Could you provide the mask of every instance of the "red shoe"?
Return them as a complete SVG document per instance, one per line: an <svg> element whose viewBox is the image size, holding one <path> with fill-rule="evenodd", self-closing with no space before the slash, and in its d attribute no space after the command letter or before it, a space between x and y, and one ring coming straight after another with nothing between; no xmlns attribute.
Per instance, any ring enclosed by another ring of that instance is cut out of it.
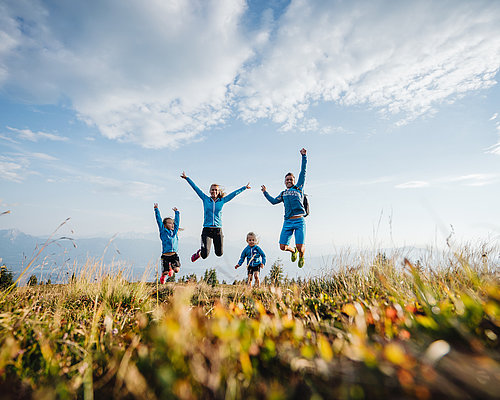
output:
<svg viewBox="0 0 500 400"><path fill-rule="evenodd" d="M173 273L173 270L171 269L169 269L168 274L169 277L172 277Z"/></svg>
<svg viewBox="0 0 500 400"><path fill-rule="evenodd" d="M162 275L160 278L160 283L163 284L165 283L166 275Z"/></svg>
<svg viewBox="0 0 500 400"><path fill-rule="evenodd" d="M191 256L191 261L194 262L198 259L200 258L201 254L201 249L199 250Z"/></svg>

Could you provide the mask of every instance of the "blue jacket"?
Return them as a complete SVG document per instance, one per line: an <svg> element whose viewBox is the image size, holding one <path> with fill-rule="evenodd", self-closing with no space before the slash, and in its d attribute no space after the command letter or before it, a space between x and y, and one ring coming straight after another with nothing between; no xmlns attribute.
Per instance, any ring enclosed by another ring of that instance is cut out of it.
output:
<svg viewBox="0 0 500 400"><path fill-rule="evenodd" d="M296 184L290 188L283 191L274 199L267 191L264 194L267 200L274 205L282 202L284 203L285 213L284 218L288 219L294 216L306 214L303 204L303 187L305 182L305 178L307 159L306 155L302 155L302 161L300 174Z"/></svg>
<svg viewBox="0 0 500 400"><path fill-rule="evenodd" d="M261 264L266 265L266 257L264 253L260 247L255 244L252 248L248 245L242 252L238 265L242 265L246 257L247 259L247 266L256 266Z"/></svg>
<svg viewBox="0 0 500 400"><path fill-rule="evenodd" d="M177 234L179 227L180 219L180 215L179 211L175 211L174 226L173 230L166 229L161 218L159 209L155 207L155 215L159 230L160 238L162 242L162 253L176 252L177 254L178 248L178 238Z"/></svg>
<svg viewBox="0 0 500 400"><path fill-rule="evenodd" d="M246 189L246 185L236 190L220 199L213 200L212 198L201 191L192 180L188 176L187 181L203 202L204 212L204 220L203 227L213 227L222 228L222 209L223 205L233 199L237 195Z"/></svg>

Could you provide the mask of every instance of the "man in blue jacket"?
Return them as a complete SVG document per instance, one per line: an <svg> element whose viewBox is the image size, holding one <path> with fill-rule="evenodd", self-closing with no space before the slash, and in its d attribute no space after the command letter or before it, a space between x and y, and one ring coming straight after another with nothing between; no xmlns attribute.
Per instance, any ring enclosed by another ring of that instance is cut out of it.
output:
<svg viewBox="0 0 500 400"><path fill-rule="evenodd" d="M299 255L298 265L301 269L304 265L304 260L305 246L304 242L306 229L304 219L306 212L304 205L304 197L303 188L305 181L306 166L307 162L306 149L303 148L299 151L302 157L301 170L296 184L294 175L290 172L285 176L285 182L286 190L283 191L275 198L269 195L264 184L261 188L264 195L269 202L274 205L283 202L285 211L283 227L280 236L279 243L281 251L287 251L291 252L291 261L294 263ZM295 248L289 245L293 234L295 237Z"/></svg>

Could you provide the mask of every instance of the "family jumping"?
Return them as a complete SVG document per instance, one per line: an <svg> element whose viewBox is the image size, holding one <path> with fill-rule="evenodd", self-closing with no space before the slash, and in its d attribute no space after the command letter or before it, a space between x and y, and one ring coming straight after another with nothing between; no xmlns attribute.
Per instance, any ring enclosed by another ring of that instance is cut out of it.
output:
<svg viewBox="0 0 500 400"><path fill-rule="evenodd" d="M301 156L301 169L296 183L294 174L290 172L285 175L284 183L286 188L277 197L273 197L268 193L265 185L260 186L265 197L271 204L275 205L282 202L284 206L284 221L279 240L280 250L291 252L291 261L295 262L298 257L298 265L301 269L304 265L306 225L305 227L305 218L307 212L304 200L304 189L307 162L306 149L302 148L300 152ZM205 260L208 256L213 242L215 254L220 258L223 254L222 209L224 205L246 189L250 189L250 183L226 195L218 184L211 184L208 196L182 171L181 178L185 179L202 201L204 212L203 226L201 236L201 246L191 257L192 263L201 258ZM161 218L157 202L154 206L155 215L159 230L159 234L162 244L162 253L161 257L163 272L159 282L164 283L167 277L179 272L181 266L178 254L178 233L180 221L180 211L174 207L175 218ZM239 268L247 257L248 284L254 275L257 286L259 282L259 271L265 264L266 258L264 253L257 244L257 235L251 232L246 236L248 245L243 251L239 261L235 268ZM291 237L295 236L295 248L290 245Z"/></svg>

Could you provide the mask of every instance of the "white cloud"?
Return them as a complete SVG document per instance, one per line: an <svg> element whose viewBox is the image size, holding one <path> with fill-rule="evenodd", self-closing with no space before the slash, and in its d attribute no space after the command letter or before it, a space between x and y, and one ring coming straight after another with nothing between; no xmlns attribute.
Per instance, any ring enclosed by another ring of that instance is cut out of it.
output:
<svg viewBox="0 0 500 400"><path fill-rule="evenodd" d="M259 118L269 118L290 130L303 118L309 106L315 101L331 101L345 105L367 104L387 115L398 115L403 123L425 113L433 113L436 106L445 101L451 101L469 91L487 88L495 84L494 77L500 66L500 2L439 1L399 2L386 1L368 2L361 1L341 2L299 0L292 2L279 24L274 40L270 41L263 52L261 64L241 75L239 82L239 92L244 98L239 104L240 116L248 122Z"/></svg>
<svg viewBox="0 0 500 400"><path fill-rule="evenodd" d="M18 182L18 183L23 181L28 173L27 168L29 164L26 160L20 159L14 159L10 157L4 156L0 156L0 178L7 181Z"/></svg>
<svg viewBox="0 0 500 400"><path fill-rule="evenodd" d="M410 181L408 182L396 185L395 188L400 189L408 189L419 188L428 187L429 185L429 183L425 181Z"/></svg>
<svg viewBox="0 0 500 400"><path fill-rule="evenodd" d="M42 131L36 132L31 131L33 130L27 129L19 129L7 126L7 129L18 134L21 139L25 139L33 142L37 142L44 139L52 141L66 141L69 139L55 134L43 132Z"/></svg>
<svg viewBox="0 0 500 400"><path fill-rule="evenodd" d="M34 152L32 153L27 153L27 155L33 158L46 161L54 161L58 160L57 158L52 156L45 153Z"/></svg>
<svg viewBox="0 0 500 400"><path fill-rule="evenodd" d="M0 180L10 181L19 183L25 181L28 176L33 175L37 175L40 173L35 171L32 165L32 161L55 161L58 159L46 153L20 151L22 152L16 153L12 152L5 155L0 156Z"/></svg>
<svg viewBox="0 0 500 400"><path fill-rule="evenodd" d="M345 106L364 104L377 109L385 116L395 116L401 124L425 113L434 113L439 103L452 101L470 91L484 89L496 84L494 77L500 67L500 2L482 1L441 1L397 2L381 0L376 2L357 1L343 2L295 0L278 20L274 22L266 12L265 30L250 32L242 24L246 6L244 0L190 0L171 2L130 0L126 4L109 0L78 2L62 2L55 7L42 0L5 0L0 6L0 84L6 90L35 103L55 103L67 98L82 120L97 127L103 135L111 139L132 141L151 148L172 147L195 139L202 131L221 124L235 114L247 122L268 118L281 125L283 130L296 129L306 131L322 129L316 120L307 115L309 107L317 102L333 102ZM56 139L26 130L25 139Z"/></svg>
<svg viewBox="0 0 500 400"><path fill-rule="evenodd" d="M374 185L388 183L389 183L395 180L394 179L392 176L383 176L369 180L363 181L360 182L360 185Z"/></svg>
<svg viewBox="0 0 500 400"><path fill-rule="evenodd" d="M338 134L349 134L351 133L344 128L339 126L338 127L332 126L325 126L323 127L322 127L318 130L319 134L323 135Z"/></svg>
<svg viewBox="0 0 500 400"><path fill-rule="evenodd" d="M491 154L493 154L500 155L500 142L496 144L487 148L485 152ZM496 128L500 131L500 129Z"/></svg>
<svg viewBox="0 0 500 400"><path fill-rule="evenodd" d="M449 182L458 182L462 183L467 186L483 186L487 185L492 184L498 181L498 174L468 174L460 176L451 178L450 177Z"/></svg>
<svg viewBox="0 0 500 400"><path fill-rule="evenodd" d="M102 134L111 139L135 141L146 147L158 147L174 146L193 138L202 131L223 122L230 113L231 95L228 88L233 82L244 62L252 55L251 41L239 31L240 18L246 8L244 0L191 0L172 2L131 0L125 4L108 0L58 4L57 8L50 8L44 1L11 0L3 19L8 22L0 30L17 42L17 47L11 47L6 58L9 76L3 85L23 92L31 101L56 103L61 97L68 98L82 119L98 127Z"/></svg>
<svg viewBox="0 0 500 400"><path fill-rule="evenodd" d="M138 181L125 181L99 176L85 176L84 179L92 184L97 191L120 195L129 195L135 197L150 198L151 196L161 192L161 189L156 185Z"/></svg>
<svg viewBox="0 0 500 400"><path fill-rule="evenodd" d="M498 115L498 113L494 113L496 114L493 114L491 118L489 120L491 121L496 119Z"/></svg>
<svg viewBox="0 0 500 400"><path fill-rule="evenodd" d="M395 188L402 189L407 189L428 187L432 185L433 187L437 187L441 185L450 183L476 187L489 185L495 183L499 181L500 175L496 174L475 173L473 174L467 174L458 176L438 178L431 181L419 181L421 180L411 181L396 185Z"/></svg>

